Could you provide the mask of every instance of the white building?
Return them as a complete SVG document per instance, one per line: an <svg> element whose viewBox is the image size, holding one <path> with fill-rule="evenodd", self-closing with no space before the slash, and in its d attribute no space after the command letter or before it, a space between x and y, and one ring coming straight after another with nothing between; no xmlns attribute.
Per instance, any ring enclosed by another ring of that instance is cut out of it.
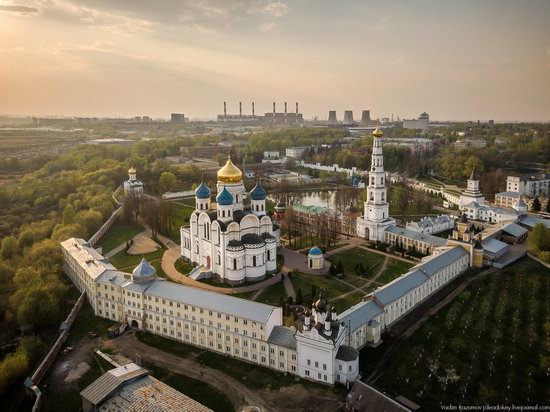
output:
<svg viewBox="0 0 550 412"><path fill-rule="evenodd" d="M389 227L395 224L395 220L389 216L389 205L387 201L387 191L385 185L386 178L383 165L383 158L382 139L383 133L380 129L376 129L373 133L373 148L371 164L371 169L369 172L369 184L367 188L367 200L364 204L364 212L363 216L357 219L357 232L358 236L374 241L384 241L384 231Z"/></svg>
<svg viewBox="0 0 550 412"><path fill-rule="evenodd" d="M467 181L467 187L465 191L460 195L459 206L462 210L465 205L475 202L480 205L484 205L485 201L484 196L480 190L479 181L476 175L474 166L470 177Z"/></svg>
<svg viewBox="0 0 550 412"><path fill-rule="evenodd" d="M279 228L266 213L266 192L259 183L250 192L250 203L245 207L244 199L246 195L241 172L228 158L227 164L218 171L216 204L211 204L211 190L203 183L195 190L196 208L190 218L190 226L181 228L181 256L196 266L189 276L196 279L213 275L228 284L238 284L248 281L260 281L268 274L276 272L276 249L279 242Z"/></svg>
<svg viewBox="0 0 550 412"><path fill-rule="evenodd" d="M268 160L275 160L280 158L280 154L279 151L264 151L263 154L263 159Z"/></svg>
<svg viewBox="0 0 550 412"><path fill-rule="evenodd" d="M316 245L309 250L308 255L308 267L313 270L322 270L324 266L324 257L322 251Z"/></svg>
<svg viewBox="0 0 550 412"><path fill-rule="evenodd" d="M514 192L522 194L529 197L548 197L550 192L550 174L546 173L541 173L537 174L526 174L518 176L507 176L507 192Z"/></svg>
<svg viewBox="0 0 550 412"><path fill-rule="evenodd" d="M415 231L420 233L431 234L435 234L450 230L454 228L454 217L450 215L442 215L434 217L424 217L417 221L411 221L406 224L406 229Z"/></svg>
<svg viewBox="0 0 550 412"><path fill-rule="evenodd" d="M123 183L124 193L125 196L132 196L141 197L143 194L143 185L142 181L138 180L136 176L136 171L132 166L128 171L129 175L129 179Z"/></svg>
<svg viewBox="0 0 550 412"><path fill-rule="evenodd" d="M423 138L416 137L412 138L392 138L384 139L383 144L385 146L390 146L407 148L409 150L413 153L418 154L422 154L431 151L433 148L433 141L428 138Z"/></svg>
<svg viewBox="0 0 550 412"><path fill-rule="evenodd" d="M347 310L340 315L341 321L348 326L350 335L350 346L359 350L366 345L377 346L381 341L381 334L435 292L462 273L469 267L470 261L469 253L460 246L442 248L432 255L426 258L420 263L398 278L370 293L363 301Z"/></svg>
<svg viewBox="0 0 550 412"><path fill-rule="evenodd" d="M115 321L125 323L134 328L144 330L156 335L199 347L244 361L323 383L331 384L338 382L345 384L353 382L358 374L358 352L345 345L348 334L346 325L339 321L335 311L327 317L327 304L320 298L314 307L314 321L308 316L304 321L304 330L283 326L282 308L186 286L157 278L155 269L144 260L130 274L118 270L84 240L72 238L61 243L64 258L63 269L78 290L85 292L95 315Z"/></svg>
<svg viewBox="0 0 550 412"><path fill-rule="evenodd" d="M287 148L285 154L287 158L293 158L299 160L307 149L308 148L304 146L302 147L295 147Z"/></svg>
<svg viewBox="0 0 550 412"><path fill-rule="evenodd" d="M419 129L425 131L427 131L429 127L429 115L425 112L424 112L417 118L419 119L404 119L403 122L403 128L406 129Z"/></svg>
<svg viewBox="0 0 550 412"><path fill-rule="evenodd" d="M496 207L475 202L471 202L462 207L463 213L470 219L489 222L490 223L499 223L504 221L517 219L519 215L523 213L513 209L511 209Z"/></svg>

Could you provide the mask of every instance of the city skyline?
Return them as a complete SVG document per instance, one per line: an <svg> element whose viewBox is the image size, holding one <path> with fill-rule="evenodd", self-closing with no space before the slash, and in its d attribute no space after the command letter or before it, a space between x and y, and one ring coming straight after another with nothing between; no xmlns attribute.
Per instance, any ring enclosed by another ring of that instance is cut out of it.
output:
<svg viewBox="0 0 550 412"><path fill-rule="evenodd" d="M283 111L283 102L287 101L291 112L297 100L306 118L326 118L329 110L336 110L340 120L345 110L353 110L357 119L363 109L370 109L373 117L415 118L425 110L434 120L550 121L550 30L547 25L550 3L536 0L522 5L513 1L463 2L387 2L275 1L218 0L151 2L120 1L115 3L99 0L24 1L0 1L0 113L6 115L36 115L123 117L139 115L167 118L171 112L180 112L191 118L212 118L223 111L223 101L228 101L228 113L238 113L238 103L243 101L243 113L249 113L251 102L255 101L257 115L272 111L272 101L277 101L277 111Z"/></svg>

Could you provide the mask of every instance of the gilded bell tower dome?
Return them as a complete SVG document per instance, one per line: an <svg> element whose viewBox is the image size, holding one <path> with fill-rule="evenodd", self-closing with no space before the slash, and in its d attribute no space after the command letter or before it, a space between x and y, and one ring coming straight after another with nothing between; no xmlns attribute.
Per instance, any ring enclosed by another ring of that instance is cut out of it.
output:
<svg viewBox="0 0 550 412"><path fill-rule="evenodd" d="M230 157L229 157L226 163L217 173L217 179L219 183L238 183L242 181L242 174L241 170L234 165Z"/></svg>

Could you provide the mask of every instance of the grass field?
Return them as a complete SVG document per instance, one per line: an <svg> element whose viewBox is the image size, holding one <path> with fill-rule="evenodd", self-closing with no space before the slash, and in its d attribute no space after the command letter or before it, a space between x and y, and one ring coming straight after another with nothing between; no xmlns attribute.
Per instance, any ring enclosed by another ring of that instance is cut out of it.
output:
<svg viewBox="0 0 550 412"><path fill-rule="evenodd" d="M109 258L109 261L118 269L132 269L139 264L143 257L150 263L154 262L161 259L165 250L166 249L162 248L156 251L143 255L131 255L127 254L124 250Z"/></svg>
<svg viewBox="0 0 550 412"><path fill-rule="evenodd" d="M327 276L311 275L295 272L292 277L292 281L295 290L302 289L303 303L306 305L310 305L314 298L318 297L320 290L323 294L323 297L330 301L340 295L350 292L353 292L347 296L336 301L335 306L338 312L342 312L360 301L364 294L354 290L354 289L332 277ZM316 292L316 296L312 297L312 286L315 286Z"/></svg>
<svg viewBox="0 0 550 412"><path fill-rule="evenodd" d="M282 281L274 285L270 286L263 291L256 300L258 302L267 304L275 306L278 306L280 301L281 297L285 299L287 297L284 286L284 284Z"/></svg>
<svg viewBox="0 0 550 412"><path fill-rule="evenodd" d="M339 260L342 262L344 269L344 275L349 274L355 274L355 267L357 263L361 262L365 268L368 268L369 275L374 275L377 271L377 270L384 260L384 256L364 249L356 247L330 256L329 261L336 265ZM370 276L367 276L366 279Z"/></svg>
<svg viewBox="0 0 550 412"><path fill-rule="evenodd" d="M550 387L547 372L550 348L550 271L527 257L507 268L475 280L449 305L426 323L399 349L375 384L393 396L400 394L419 404L426 410L440 410L440 405L461 402L469 404L527 404L546 403L550 397ZM369 371L363 371L364 376L368 376Z"/></svg>
<svg viewBox="0 0 550 412"><path fill-rule="evenodd" d="M175 389L217 412L233 412L234 408L228 398L221 392L212 386L200 381L178 374L173 373L146 362L143 366L151 372L152 376L156 378Z"/></svg>
<svg viewBox="0 0 550 412"><path fill-rule="evenodd" d="M388 263L384 272L375 280L379 283L383 285L393 280L403 274L407 272L413 265L412 263L409 263L395 259L389 259Z"/></svg>
<svg viewBox="0 0 550 412"><path fill-rule="evenodd" d="M144 227L137 223L133 222L128 222L118 219L97 243L96 247L102 247L102 252L105 253L110 251L122 243L130 240L136 235L144 230Z"/></svg>
<svg viewBox="0 0 550 412"><path fill-rule="evenodd" d="M177 259L174 265L176 270L180 273L184 275L188 274L192 271L193 267L187 262L181 259Z"/></svg>
<svg viewBox="0 0 550 412"><path fill-rule="evenodd" d="M193 198L193 203L191 206L187 203L190 203L186 198L185 203L182 201L172 202L173 206L172 215L173 222L173 226L172 231L168 237L173 241L179 245L181 240L180 234L180 230L181 226L186 226L189 222L189 218L194 210L194 204L195 200Z"/></svg>

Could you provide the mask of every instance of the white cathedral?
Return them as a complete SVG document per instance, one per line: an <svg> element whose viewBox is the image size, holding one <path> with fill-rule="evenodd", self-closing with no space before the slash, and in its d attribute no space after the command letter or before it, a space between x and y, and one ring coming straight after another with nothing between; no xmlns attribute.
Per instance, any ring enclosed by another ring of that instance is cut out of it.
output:
<svg viewBox="0 0 550 412"><path fill-rule="evenodd" d="M259 182L249 193L249 201L245 207L246 194L241 170L237 168L229 158L226 164L217 172L217 190L216 203L211 202L212 192L203 181L195 191L196 207L190 218L190 226L181 228L181 256L196 266L189 276L195 279L214 276L229 284L238 284L248 281L260 281L268 274L276 272L276 248L280 243L279 228L267 213L266 206L267 193Z"/></svg>
<svg viewBox="0 0 550 412"><path fill-rule="evenodd" d="M391 226L395 226L396 221L389 216L389 204L387 201L387 191L385 185L386 176L384 171L383 162L382 140L383 132L377 128L373 133L373 149L372 154L371 169L369 173L369 183L367 189L367 199L364 205L364 216L357 218L357 235L363 238L374 241L385 241L385 230Z"/></svg>

